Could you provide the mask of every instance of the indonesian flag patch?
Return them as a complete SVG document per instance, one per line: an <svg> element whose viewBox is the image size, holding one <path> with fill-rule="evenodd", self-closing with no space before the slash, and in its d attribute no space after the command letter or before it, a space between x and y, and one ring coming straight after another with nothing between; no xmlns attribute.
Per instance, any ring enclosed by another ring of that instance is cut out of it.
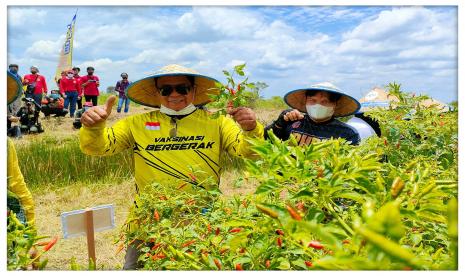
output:
<svg viewBox="0 0 465 276"><path fill-rule="evenodd" d="M145 124L145 128L148 130L160 130L160 123L158 122L146 122Z"/></svg>

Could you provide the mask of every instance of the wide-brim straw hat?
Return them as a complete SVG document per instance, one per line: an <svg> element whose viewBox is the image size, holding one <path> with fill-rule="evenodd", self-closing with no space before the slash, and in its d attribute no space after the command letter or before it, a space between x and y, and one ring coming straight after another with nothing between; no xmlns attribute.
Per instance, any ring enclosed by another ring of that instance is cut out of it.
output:
<svg viewBox="0 0 465 276"><path fill-rule="evenodd" d="M22 84L20 80L7 70L7 104L11 104L13 102L19 97L22 95Z"/></svg>
<svg viewBox="0 0 465 276"><path fill-rule="evenodd" d="M176 64L172 64L164 67L152 74L144 78L134 82L126 89L125 93L130 100L143 105L153 107L160 107L160 100L161 96L155 84L155 78L167 76L191 76L195 78L195 94L193 104L196 105L202 105L211 101L210 94L217 95L219 94L219 90L216 86L217 80L207 76L203 75L196 71Z"/></svg>
<svg viewBox="0 0 465 276"><path fill-rule="evenodd" d="M360 109L360 103L354 98L344 93L338 88L334 85L328 82L312 85L308 88L299 89L288 92L284 97L284 101L291 107L297 109L302 112L307 112L306 107L306 91L320 91L340 95L340 99L337 101L333 117L342 117L352 115Z"/></svg>

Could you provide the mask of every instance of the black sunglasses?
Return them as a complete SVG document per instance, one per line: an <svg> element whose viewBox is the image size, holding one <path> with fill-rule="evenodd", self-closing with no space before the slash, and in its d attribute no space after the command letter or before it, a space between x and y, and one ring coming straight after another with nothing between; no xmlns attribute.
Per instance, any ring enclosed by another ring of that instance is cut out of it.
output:
<svg viewBox="0 0 465 276"><path fill-rule="evenodd" d="M157 90L159 90L161 95L164 96L169 96L175 89L179 94L183 95L187 95L191 88L190 86L183 84L179 84L181 85L173 85L175 86L169 85L164 85Z"/></svg>
<svg viewBox="0 0 465 276"><path fill-rule="evenodd" d="M172 117L171 118L170 123L172 128L173 129L171 129L169 134L171 138L173 138L177 136L177 119L176 119Z"/></svg>

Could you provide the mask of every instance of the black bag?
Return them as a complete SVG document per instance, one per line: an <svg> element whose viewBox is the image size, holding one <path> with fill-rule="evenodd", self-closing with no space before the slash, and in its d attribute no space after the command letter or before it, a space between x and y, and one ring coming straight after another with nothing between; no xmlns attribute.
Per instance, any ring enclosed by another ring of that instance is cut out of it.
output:
<svg viewBox="0 0 465 276"><path fill-rule="evenodd" d="M31 83L27 85L26 92L25 90L26 95L30 95L34 94L34 91L36 86L37 80L39 75L37 75L34 81L34 82Z"/></svg>

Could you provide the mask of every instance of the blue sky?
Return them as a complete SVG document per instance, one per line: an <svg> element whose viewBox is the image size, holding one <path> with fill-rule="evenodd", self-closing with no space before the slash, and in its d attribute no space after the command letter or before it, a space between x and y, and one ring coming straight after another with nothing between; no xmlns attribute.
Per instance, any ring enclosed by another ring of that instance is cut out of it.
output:
<svg viewBox="0 0 465 276"><path fill-rule="evenodd" d="M88 66L93 66L101 80L101 90L116 83L121 72L127 72L131 80L139 79L165 65L173 63L181 64L223 81L222 71L242 62L247 62L247 71L252 81L262 81L270 86L261 93L263 97L283 96L286 92L320 82L329 81L356 98L360 98L375 86L381 86L393 81L401 83L404 91L427 94L446 103L457 100L457 9L453 7L430 6L426 7L358 6L321 7L317 6L199 7L136 7L89 6L85 7L62 6L8 6L8 37L7 62L20 64L20 74L25 75L31 65L37 65L51 86L61 46L63 42L67 25L78 7L73 64L84 70Z"/></svg>

